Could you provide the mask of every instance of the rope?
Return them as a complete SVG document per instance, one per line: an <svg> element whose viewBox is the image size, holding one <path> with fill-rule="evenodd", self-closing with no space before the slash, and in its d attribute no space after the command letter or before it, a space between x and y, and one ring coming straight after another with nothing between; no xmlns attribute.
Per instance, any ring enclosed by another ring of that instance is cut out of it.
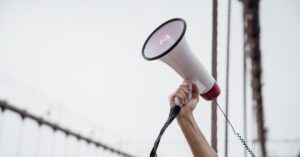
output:
<svg viewBox="0 0 300 157"><path fill-rule="evenodd" d="M226 63L226 89L225 106L225 112L228 117L229 114L229 104L228 106L229 100L229 73L230 55L230 35L231 17L231 0L228 0L227 20L227 47L226 52L227 56ZM229 156L228 155L228 124L226 120L225 121L225 157Z"/></svg>
<svg viewBox="0 0 300 157"><path fill-rule="evenodd" d="M212 7L212 73L213 77L217 80L217 10L218 2L217 0L213 0ZM218 152L217 145L217 111L216 102L214 99L212 102L211 119L212 122L211 127L211 144L213 149L217 152Z"/></svg>

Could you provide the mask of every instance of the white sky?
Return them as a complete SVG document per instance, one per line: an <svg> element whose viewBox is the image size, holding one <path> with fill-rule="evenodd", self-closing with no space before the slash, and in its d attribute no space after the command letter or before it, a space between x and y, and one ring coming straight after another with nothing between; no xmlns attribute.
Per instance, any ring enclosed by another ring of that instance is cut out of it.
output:
<svg viewBox="0 0 300 157"><path fill-rule="evenodd" d="M132 0L123 1L67 0L29 0L25 1L17 0L0 0L0 98L6 100L15 105L48 118L63 125L139 156L148 156L154 141L169 112L168 99L169 94L182 82L181 78L169 67L158 61L149 62L144 60L141 55L141 50L144 40L158 25L167 20L176 17L183 17L187 23L186 37L190 46L209 71L211 63L211 1L181 1L177 0L169 1L154 0L150 1ZM294 0L262 0L261 5L261 36L263 71L265 119L270 139L300 139L300 126L297 121L300 109L297 105L300 99L297 93L300 77L298 68L300 67L299 43L300 39L300 1ZM242 96L242 10L240 1L232 0L232 7L230 89L230 119L239 132L243 134ZM219 61L218 66L218 81L223 92L219 99L220 104L224 109L226 30L227 1L219 1L218 38ZM180 130L175 121L164 135L159 148L159 156L192 156ZM202 100L194 113L201 129L210 142L210 103ZM269 155L295 155L300 152L299 143L268 143ZM229 156L241 156L243 152L243 147L229 129ZM224 152L224 117L219 113L219 143L220 157ZM3 132L8 136L16 133L17 121L7 120L9 122ZM255 133L254 125L251 118L251 107L248 106L249 116L248 136L252 137ZM8 157L12 155L0 148L0 152ZM249 106L251 101L251 92L249 87L248 95ZM29 131L28 136L34 137L35 133ZM249 141L249 145L256 151L258 150ZM46 114L49 109L52 115ZM44 145L50 144L46 141Z"/></svg>

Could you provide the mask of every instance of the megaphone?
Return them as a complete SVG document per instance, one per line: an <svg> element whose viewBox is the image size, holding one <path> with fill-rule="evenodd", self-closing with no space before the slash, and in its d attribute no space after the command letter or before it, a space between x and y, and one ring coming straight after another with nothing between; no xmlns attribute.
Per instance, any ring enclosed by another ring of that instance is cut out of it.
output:
<svg viewBox="0 0 300 157"><path fill-rule="evenodd" d="M218 97L220 93L220 89L214 78L210 75L202 64L190 49L186 41L185 37L186 27L186 23L183 19L179 18L175 18L165 22L155 29L149 36L145 42L142 49L142 54L145 59L150 61L154 60L159 59L167 64L171 67L185 80L190 79L196 79L196 84L201 96L207 100L213 100Z"/></svg>

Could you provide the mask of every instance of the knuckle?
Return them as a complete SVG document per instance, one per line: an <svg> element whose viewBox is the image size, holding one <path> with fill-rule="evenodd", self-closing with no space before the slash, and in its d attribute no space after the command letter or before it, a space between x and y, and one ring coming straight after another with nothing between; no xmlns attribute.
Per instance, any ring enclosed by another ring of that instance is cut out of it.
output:
<svg viewBox="0 0 300 157"><path fill-rule="evenodd" d="M175 96L176 98L177 92L175 92L173 93L170 95L169 94L169 99L170 101L174 100Z"/></svg>

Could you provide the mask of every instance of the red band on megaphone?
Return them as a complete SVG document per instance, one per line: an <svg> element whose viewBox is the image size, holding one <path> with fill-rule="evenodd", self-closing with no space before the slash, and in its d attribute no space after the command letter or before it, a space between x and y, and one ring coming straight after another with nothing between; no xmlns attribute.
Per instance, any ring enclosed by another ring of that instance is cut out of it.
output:
<svg viewBox="0 0 300 157"><path fill-rule="evenodd" d="M203 94L199 94L205 99L208 100L212 100L216 98L220 95L221 92L219 87L217 83L215 83L211 89L207 92Z"/></svg>

